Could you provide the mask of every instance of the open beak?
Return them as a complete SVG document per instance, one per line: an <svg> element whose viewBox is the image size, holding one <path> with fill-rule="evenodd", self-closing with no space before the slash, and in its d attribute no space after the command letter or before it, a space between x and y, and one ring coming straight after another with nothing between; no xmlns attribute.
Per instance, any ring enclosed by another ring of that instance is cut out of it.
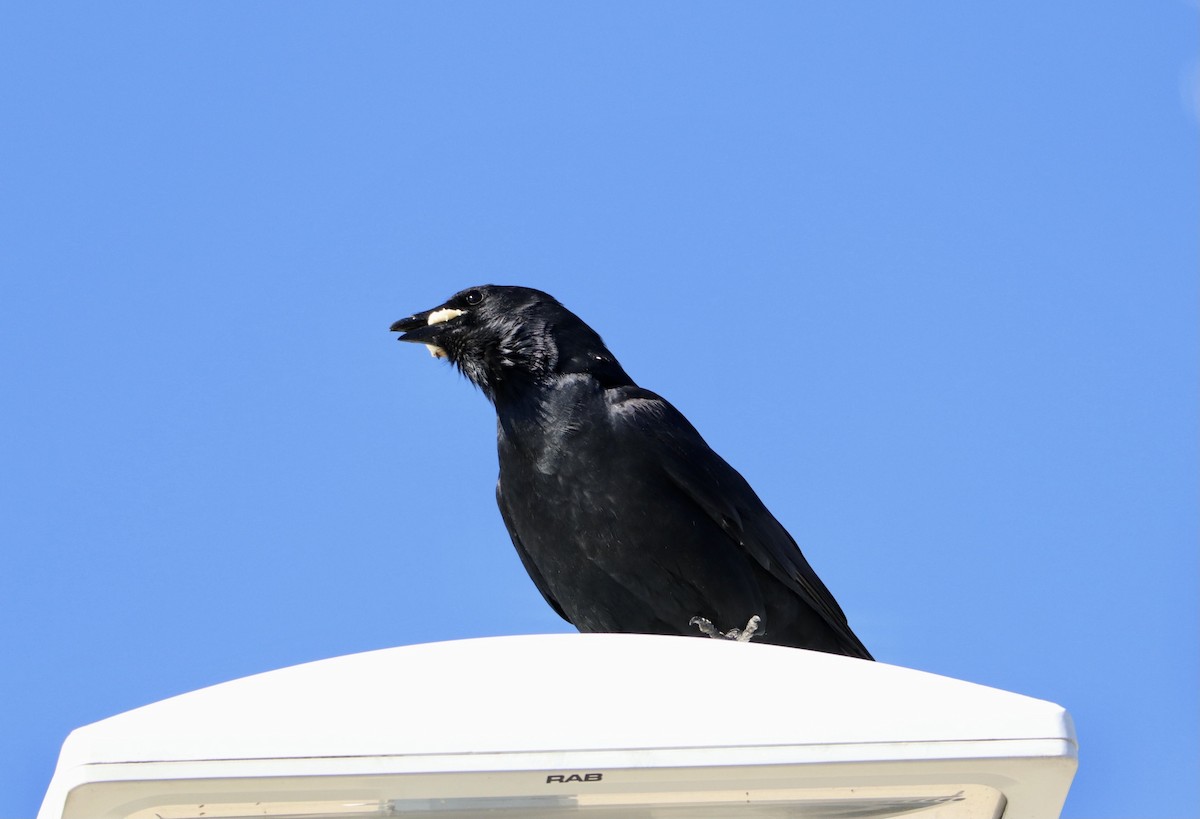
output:
<svg viewBox="0 0 1200 819"><path fill-rule="evenodd" d="M465 311L444 307L440 307L396 321L389 327L390 331L403 333L397 340L407 342L424 343L435 358L447 358L446 351L437 344L438 337L445 328L439 326L451 319L463 315Z"/></svg>

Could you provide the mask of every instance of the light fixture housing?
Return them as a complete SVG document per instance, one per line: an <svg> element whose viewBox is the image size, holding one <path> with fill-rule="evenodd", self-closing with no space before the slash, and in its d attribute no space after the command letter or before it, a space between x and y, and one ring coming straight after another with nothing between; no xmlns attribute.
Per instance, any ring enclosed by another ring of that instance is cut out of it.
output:
<svg viewBox="0 0 1200 819"><path fill-rule="evenodd" d="M416 645L336 658L252 676L174 697L75 730L65 743L38 819L186 819L371 817L582 819L740 819L910 816L927 819L1049 819L1059 815L1077 765L1077 744L1068 712L1053 703L896 666L772 645L679 637L592 634L503 637Z"/></svg>

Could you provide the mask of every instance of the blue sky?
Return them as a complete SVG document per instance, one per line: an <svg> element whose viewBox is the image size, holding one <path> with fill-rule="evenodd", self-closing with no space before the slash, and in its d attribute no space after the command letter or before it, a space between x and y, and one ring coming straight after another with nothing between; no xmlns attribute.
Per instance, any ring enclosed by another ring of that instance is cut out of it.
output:
<svg viewBox="0 0 1200 819"><path fill-rule="evenodd" d="M566 630L522 572L494 505L494 426L488 403L451 370L385 332L391 322L475 283L525 284L550 291L597 328L634 378L671 399L748 479L800 543L878 659L1054 700L1072 710L1081 738L1081 764L1065 817L1200 816L1197 495L1197 17L1194 3L579 3L45 3L0 5L0 556L0 818L34 815L62 740L73 727L186 690L311 659L435 639Z"/></svg>

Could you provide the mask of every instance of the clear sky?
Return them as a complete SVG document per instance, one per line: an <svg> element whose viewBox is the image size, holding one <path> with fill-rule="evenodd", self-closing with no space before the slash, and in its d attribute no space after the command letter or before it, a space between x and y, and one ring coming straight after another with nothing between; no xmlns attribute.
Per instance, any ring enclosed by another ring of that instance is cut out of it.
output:
<svg viewBox="0 0 1200 819"><path fill-rule="evenodd" d="M4 2L0 15L0 818L34 815L63 739L73 727L190 689L299 662L394 645L485 635L567 631L522 571L494 505L494 417L483 396L419 347L395 344L387 325L474 283L522 284L547 289L600 331L633 378L671 399L748 480L798 540L878 659L1058 701L1075 715L1082 752L1066 817L1200 816L1197 492L1197 14L1194 2L1130 3Z"/></svg>

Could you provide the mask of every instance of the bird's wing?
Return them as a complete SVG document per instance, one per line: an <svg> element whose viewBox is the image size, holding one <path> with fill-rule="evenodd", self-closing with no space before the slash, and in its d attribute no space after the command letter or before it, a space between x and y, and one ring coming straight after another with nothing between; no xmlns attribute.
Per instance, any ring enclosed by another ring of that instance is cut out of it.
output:
<svg viewBox="0 0 1200 819"><path fill-rule="evenodd" d="M497 482L496 491L496 500L504 522L517 553L525 569L546 601L559 616L570 622L560 605L551 594L541 573L526 551L514 526L499 482Z"/></svg>
<svg viewBox="0 0 1200 819"><path fill-rule="evenodd" d="M685 417L664 399L648 391L637 388L629 393L639 407L637 411L619 414L643 437L645 445L656 451L668 477L762 567L800 596L839 636L853 653L869 658L870 654L850 628L845 614L833 596L811 567L793 538L764 505L747 481L709 446Z"/></svg>

